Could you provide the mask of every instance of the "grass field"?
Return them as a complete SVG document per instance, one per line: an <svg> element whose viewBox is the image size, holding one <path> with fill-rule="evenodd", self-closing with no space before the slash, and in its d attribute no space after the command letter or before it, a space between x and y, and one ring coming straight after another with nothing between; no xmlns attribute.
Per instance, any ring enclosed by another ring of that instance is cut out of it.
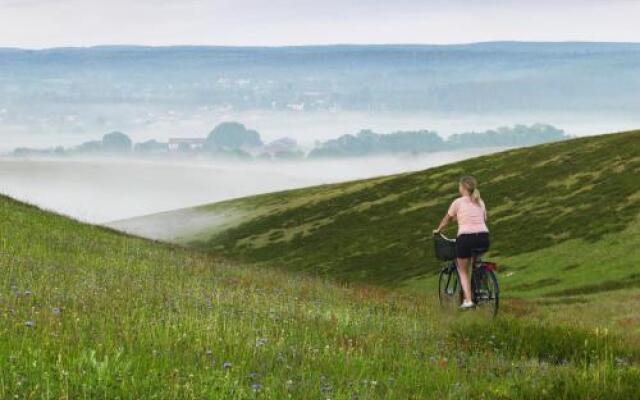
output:
<svg viewBox="0 0 640 400"><path fill-rule="evenodd" d="M0 196L0 398L37 399L206 399L633 399L640 391L640 289L638 285L638 147L639 133L625 133L514 151L423 172L257 197L205 207L225 221L200 234L196 248L159 243L84 224ZM439 310L433 288L435 278L428 233L450 199L459 173L474 168L482 178L492 213L496 255L506 267L499 276L508 295L500 318L488 322L474 312L445 314ZM490 179L494 167L520 160L519 171ZM324 274L292 273L286 269L310 272L311 265L321 265ZM572 204L572 212L548 212L544 209ZM517 239L509 220L528 234ZM515 201L524 206L530 218L515 212ZM558 161L565 158L579 161L583 169ZM548 175L533 183L531 170ZM611 152L608 158L595 155L597 149ZM602 214L593 199L606 202ZM555 161L555 175L544 166ZM610 170L612 175L604 181L597 177ZM325 259L333 251L338 263ZM362 223L369 229L351 231ZM591 200L579 197L588 190ZM283 268L263 268L274 263ZM406 234L408 245L399 241ZM584 220L586 214L599 220ZM369 264L371 272L360 270Z"/></svg>
<svg viewBox="0 0 640 400"><path fill-rule="evenodd" d="M227 264L201 252L143 240L75 222L5 198L0 198L1 257L0 263L0 397L33 399L124 398L247 398L346 399L499 398L586 398L631 399L640 387L638 335L610 330L596 323L579 329L553 320L535 322L512 313L492 322L480 320L472 313L441 316L431 294L417 295L368 286L346 286L299 274ZM640 294L632 289L629 293L637 307Z"/></svg>

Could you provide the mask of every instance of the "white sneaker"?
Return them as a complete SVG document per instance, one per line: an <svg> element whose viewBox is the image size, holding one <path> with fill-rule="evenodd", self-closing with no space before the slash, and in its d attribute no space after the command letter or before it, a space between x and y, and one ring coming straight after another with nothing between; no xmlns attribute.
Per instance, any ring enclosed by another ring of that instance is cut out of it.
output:
<svg viewBox="0 0 640 400"><path fill-rule="evenodd" d="M474 307L475 305L473 302L465 300L459 307L462 310L466 310Z"/></svg>

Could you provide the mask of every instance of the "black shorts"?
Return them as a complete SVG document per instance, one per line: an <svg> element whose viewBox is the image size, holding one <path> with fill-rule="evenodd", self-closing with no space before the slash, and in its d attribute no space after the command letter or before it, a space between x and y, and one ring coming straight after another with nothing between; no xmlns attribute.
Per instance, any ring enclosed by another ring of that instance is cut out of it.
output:
<svg viewBox="0 0 640 400"><path fill-rule="evenodd" d="M482 232L480 233L462 234L457 237L456 242L456 257L461 258L469 258L475 255L488 251L490 244L489 232Z"/></svg>

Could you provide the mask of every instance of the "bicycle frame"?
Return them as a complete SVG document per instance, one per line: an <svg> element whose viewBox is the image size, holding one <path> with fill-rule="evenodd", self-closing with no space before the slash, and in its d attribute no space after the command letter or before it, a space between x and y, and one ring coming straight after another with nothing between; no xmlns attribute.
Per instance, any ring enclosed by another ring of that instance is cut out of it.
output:
<svg viewBox="0 0 640 400"><path fill-rule="evenodd" d="M471 272L471 283L472 291L474 288L474 280L473 278L477 268L484 268L483 264L484 264L481 257L477 257L473 264L473 269ZM451 273L455 271L456 275L458 272L459 267L457 263L457 259L446 263L442 270L449 269ZM450 276L446 283L448 287L450 280Z"/></svg>
<svg viewBox="0 0 640 400"><path fill-rule="evenodd" d="M470 280L471 294L473 302L479 305L489 301L495 301L495 306L493 316L497 315L499 296L499 288L495 273L497 266L494 262L485 262L480 254L473 257ZM459 293L460 297L459 301L462 301L462 290L458 291L460 283L460 278L458 270L458 260L457 258L445 263L440 272L441 280L443 274L446 275L446 282L440 280L439 291L449 294ZM491 282L496 291L490 289L484 290L483 285L491 284L487 282ZM440 234L445 239L450 240L441 234ZM455 279L451 279L455 275Z"/></svg>

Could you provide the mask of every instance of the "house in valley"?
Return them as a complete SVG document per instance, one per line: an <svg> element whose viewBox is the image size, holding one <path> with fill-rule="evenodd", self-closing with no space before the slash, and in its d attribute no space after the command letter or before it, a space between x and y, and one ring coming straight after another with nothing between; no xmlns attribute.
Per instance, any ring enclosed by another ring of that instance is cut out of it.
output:
<svg viewBox="0 0 640 400"><path fill-rule="evenodd" d="M205 146L206 139L202 138L170 138L168 144L168 148L170 152L188 152L200 150Z"/></svg>

